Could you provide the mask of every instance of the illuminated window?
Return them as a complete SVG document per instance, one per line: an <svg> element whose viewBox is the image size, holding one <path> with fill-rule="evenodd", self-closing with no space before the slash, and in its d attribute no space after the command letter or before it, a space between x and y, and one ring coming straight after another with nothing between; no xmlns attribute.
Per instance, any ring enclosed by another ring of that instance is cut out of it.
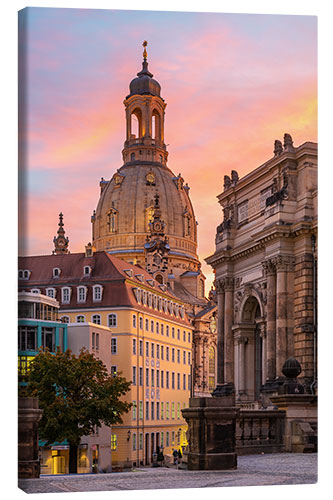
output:
<svg viewBox="0 0 333 500"><path fill-rule="evenodd" d="M169 411L169 402L166 402L166 420L169 420L170 416Z"/></svg>
<svg viewBox="0 0 333 500"><path fill-rule="evenodd" d="M143 435L141 432L139 435L139 449L142 450L143 448Z"/></svg>
<svg viewBox="0 0 333 500"><path fill-rule="evenodd" d="M178 401L177 406L177 419L180 419L181 417L180 408L180 404Z"/></svg>
<svg viewBox="0 0 333 500"><path fill-rule="evenodd" d="M136 401L133 401L132 404L132 419L135 420L136 420L137 416L137 408Z"/></svg>
<svg viewBox="0 0 333 500"><path fill-rule="evenodd" d="M132 438L132 448L134 452L136 449L136 443L137 437L136 433L133 433Z"/></svg>
<svg viewBox="0 0 333 500"><path fill-rule="evenodd" d="M68 323L70 322L70 318L67 316L62 316L60 319L61 322L64 323Z"/></svg>
<svg viewBox="0 0 333 500"><path fill-rule="evenodd" d="M117 375L117 366L111 366L111 368L110 372L112 377L116 377Z"/></svg>
<svg viewBox="0 0 333 500"><path fill-rule="evenodd" d="M215 388L215 351L214 347L211 346L209 349L209 389L212 390Z"/></svg>
<svg viewBox="0 0 333 500"><path fill-rule="evenodd" d="M175 404L176 403L172 402L171 411L171 418L174 419L175 419Z"/></svg>
<svg viewBox="0 0 333 500"><path fill-rule="evenodd" d="M160 414L161 420L164 420L164 402L162 402L160 403L161 409ZM162 437L161 435L161 444L163 447Z"/></svg>
<svg viewBox="0 0 333 500"><path fill-rule="evenodd" d="M115 451L117 448L117 435L115 434L111 434L111 450Z"/></svg>
<svg viewBox="0 0 333 500"><path fill-rule="evenodd" d="M143 401L139 401L139 419L142 420L143 418Z"/></svg>
<svg viewBox="0 0 333 500"><path fill-rule="evenodd" d="M78 315L76 318L76 322L80 323L84 323L85 321L85 317L82 315Z"/></svg>

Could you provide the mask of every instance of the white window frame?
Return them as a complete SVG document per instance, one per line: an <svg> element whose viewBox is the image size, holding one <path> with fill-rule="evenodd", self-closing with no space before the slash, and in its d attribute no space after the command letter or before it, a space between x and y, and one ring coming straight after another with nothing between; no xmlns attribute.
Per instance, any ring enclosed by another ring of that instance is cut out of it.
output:
<svg viewBox="0 0 333 500"><path fill-rule="evenodd" d="M52 274L53 276L53 278L59 278L61 274L61 269L59 268L53 268Z"/></svg>
<svg viewBox="0 0 333 500"><path fill-rule="evenodd" d="M28 280L30 277L31 273L32 272L28 270L24 270L23 273L23 279Z"/></svg>
<svg viewBox="0 0 333 500"><path fill-rule="evenodd" d="M46 288L46 295L52 298L56 298L56 289L52 287L48 287L50 288ZM52 295L49 294L49 292L52 292Z"/></svg>
<svg viewBox="0 0 333 500"><path fill-rule="evenodd" d="M103 289L102 285L96 284L97 285L93 285L93 302L100 302L102 301ZM99 297L96 296L98 292L96 291L99 291Z"/></svg>
<svg viewBox="0 0 333 500"><path fill-rule="evenodd" d="M87 266L84 266L83 271L84 276L87 276L91 274L91 270L92 270L90 266L89 265L85 265Z"/></svg>
<svg viewBox="0 0 333 500"><path fill-rule="evenodd" d="M62 287L61 290L61 302L64 304L69 304L71 299L71 293L72 291L70 287ZM68 291L68 300L65 300L64 297L66 291Z"/></svg>
<svg viewBox="0 0 333 500"><path fill-rule="evenodd" d="M112 337L111 340L111 354L112 354L116 355L117 353L117 337Z"/></svg>
<svg viewBox="0 0 333 500"><path fill-rule="evenodd" d="M64 323L70 323L70 317L66 315L64 315L60 317L60 321L62 321ZM63 321L64 318L65 320L65 318L69 321Z"/></svg>
<svg viewBox="0 0 333 500"><path fill-rule="evenodd" d="M30 290L31 292L32 293L40 294L41 292L41 290L37 288L33 288Z"/></svg>
<svg viewBox="0 0 333 500"><path fill-rule="evenodd" d="M77 302L80 303L84 303L86 302L87 292L87 287L83 285L81 285L77 287ZM80 297L81 293L82 289L84 297Z"/></svg>
<svg viewBox="0 0 333 500"><path fill-rule="evenodd" d="M95 324L100 325L101 323L101 315L99 314L93 314L91 317L91 322ZM99 318L99 322L97 324L94 320L94 318Z"/></svg>
<svg viewBox="0 0 333 500"><path fill-rule="evenodd" d="M117 326L117 314L115 313L111 313L109 314L108 315L108 321L107 323L109 328L116 328ZM111 316L112 318L112 323L111 320Z"/></svg>
<svg viewBox="0 0 333 500"><path fill-rule="evenodd" d="M85 316L81 314L79 315L77 315L76 318L76 322L79 323L84 323L85 321ZM83 318L83 321L79 320L79 318Z"/></svg>

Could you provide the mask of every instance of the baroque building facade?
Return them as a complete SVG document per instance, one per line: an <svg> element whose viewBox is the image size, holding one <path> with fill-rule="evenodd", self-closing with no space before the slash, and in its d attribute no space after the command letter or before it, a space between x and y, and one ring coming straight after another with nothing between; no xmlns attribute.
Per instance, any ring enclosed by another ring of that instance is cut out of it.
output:
<svg viewBox="0 0 333 500"><path fill-rule="evenodd" d="M317 144L310 142L294 147L291 136L285 133L284 142L274 141L274 157L240 179L235 171L224 178L224 191L217 196L225 217L217 228L215 253L205 260L215 269L218 310L218 353L221 369L218 374L218 384L234 384L238 403L259 402L267 406L269 395L276 392L283 378L281 370L286 360L291 357L297 358L302 367L301 379L309 393L315 393L317 376L316 274L317 250L316 240L317 230Z"/></svg>
<svg viewBox="0 0 333 500"><path fill-rule="evenodd" d="M175 175L168 166L168 151L165 143L164 128L166 103L161 94L161 87L148 68L146 42L144 42L142 69L130 83L129 92L124 101L126 124L126 138L122 152L123 164L108 181L102 178L100 182L100 198L91 218L92 226L92 245L98 251L103 251L146 269L158 283L162 284L177 298L186 304L186 311L193 324L195 332L193 339L193 391L195 395L209 393L208 375L206 363L210 355L211 381L213 376L213 363L215 363L214 377L216 378L216 331L208 326L214 321L217 307L213 300L208 300L205 296L205 277L202 272L197 252L197 223L189 194L190 189L181 174Z"/></svg>

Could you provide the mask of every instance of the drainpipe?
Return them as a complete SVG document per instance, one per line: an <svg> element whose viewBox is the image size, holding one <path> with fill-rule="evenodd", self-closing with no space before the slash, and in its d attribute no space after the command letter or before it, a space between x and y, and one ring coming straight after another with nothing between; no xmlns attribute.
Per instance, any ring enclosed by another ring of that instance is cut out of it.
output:
<svg viewBox="0 0 333 500"><path fill-rule="evenodd" d="M316 236L313 234L311 238L312 242L313 269L313 326L314 332L313 330L314 340L314 354L313 352L314 360L313 358L314 366L314 379L310 387L311 393L314 395L317 387L317 261L315 252L316 248Z"/></svg>

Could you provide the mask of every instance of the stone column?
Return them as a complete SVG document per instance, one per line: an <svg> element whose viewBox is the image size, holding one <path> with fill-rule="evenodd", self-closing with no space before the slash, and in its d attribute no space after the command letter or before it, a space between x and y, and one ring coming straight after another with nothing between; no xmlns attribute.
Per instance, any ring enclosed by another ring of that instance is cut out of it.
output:
<svg viewBox="0 0 333 500"><path fill-rule="evenodd" d="M234 344L232 327L233 323L233 293L234 281L232 277L225 277L224 280L225 295L224 328L224 379L225 383L230 383L234 384Z"/></svg>
<svg viewBox="0 0 333 500"><path fill-rule="evenodd" d="M224 317L225 299L224 284L221 280L216 282L217 298L218 309L217 322L217 384L224 384Z"/></svg>
<svg viewBox="0 0 333 500"><path fill-rule="evenodd" d="M126 112L126 139L129 140L131 136L131 112L130 114L129 109L127 109Z"/></svg>
<svg viewBox="0 0 333 500"><path fill-rule="evenodd" d="M248 341L247 337L245 337L241 336L238 340L238 348L239 356L238 361L239 375L239 395L243 394L246 392L245 371L245 345Z"/></svg>
<svg viewBox="0 0 333 500"><path fill-rule="evenodd" d="M267 380L274 380L276 377L276 285L275 266L273 260L267 260L263 262L264 273L267 278L267 309L266 332L266 365L265 369Z"/></svg>
<svg viewBox="0 0 333 500"><path fill-rule="evenodd" d="M294 293L295 261L295 257L290 257L289 262L287 268L287 358L294 357Z"/></svg>
<svg viewBox="0 0 333 500"><path fill-rule="evenodd" d="M277 276L276 279L276 377L282 377L282 368L287 358L287 303L288 296L287 291L287 271L289 260L287 257L280 255L275 259Z"/></svg>

